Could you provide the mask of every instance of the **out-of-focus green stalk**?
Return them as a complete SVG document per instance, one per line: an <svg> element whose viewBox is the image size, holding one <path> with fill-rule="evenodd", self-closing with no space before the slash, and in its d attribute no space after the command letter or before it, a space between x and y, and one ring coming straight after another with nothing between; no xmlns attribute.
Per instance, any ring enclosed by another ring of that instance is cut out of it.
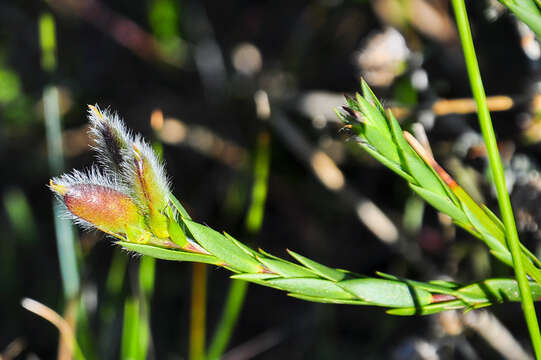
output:
<svg viewBox="0 0 541 360"><path fill-rule="evenodd" d="M519 287L524 314L537 359L541 359L541 337L530 288L524 267L520 243L508 192L505 183L503 168L499 154L495 135L490 115L486 101L486 97L474 48L464 0L452 0L452 2L466 63L471 87L477 106L479 121L489 159L493 180L497 191L499 207L505 227L507 243L511 253L516 277Z"/></svg>
<svg viewBox="0 0 541 360"><path fill-rule="evenodd" d="M247 213L245 226L248 233L251 234L258 232L262 225L264 210L267 194L267 188L270 164L270 136L268 132L264 131L259 134L257 144L257 149L254 164L254 184L252 188L252 195L251 204Z"/></svg>
<svg viewBox="0 0 541 360"><path fill-rule="evenodd" d="M253 170L254 182L252 189L252 198L250 206L246 216L246 220L245 224L247 233L251 235L259 232L263 222L264 210L268 189L268 180L270 165L270 136L268 131L262 131L258 137ZM248 282L237 280L232 280L222 315L209 348L207 359L212 360L219 359L227 347L245 300L248 286Z"/></svg>
<svg viewBox="0 0 541 360"><path fill-rule="evenodd" d="M138 339L139 346L138 357L139 360L143 360L147 358L148 348L150 337L150 303L154 289L155 275L155 259L151 257L145 256L141 258L139 266L139 283L141 311Z"/></svg>
<svg viewBox="0 0 541 360"><path fill-rule="evenodd" d="M239 316L241 310L243 306L248 286L248 282L237 280L232 280L224 308L223 313L209 348L207 359L212 360L219 359L225 350L228 344Z"/></svg>
<svg viewBox="0 0 541 360"><path fill-rule="evenodd" d="M80 287L75 248L74 244L76 236L72 225L70 221L62 217L62 207L56 200L53 205L57 244L62 278L65 298L70 299L76 296ZM53 85L49 85L45 87L43 94L44 114L46 131L48 158L49 166L51 175L57 175L64 171L64 167L61 132L59 104L59 96L57 87ZM51 74L56 70L56 55L55 26L54 19L50 13L45 13L40 16L39 21L40 41L42 56L42 67L44 71Z"/></svg>
<svg viewBox="0 0 541 360"><path fill-rule="evenodd" d="M135 298L128 298L125 303L124 310L123 328L121 350L121 358L127 360L137 360L139 357L139 346L138 342L139 328L139 319L139 300Z"/></svg>
<svg viewBox="0 0 541 360"><path fill-rule="evenodd" d="M191 316L190 323L190 335L189 358L191 360L205 360L206 315L206 302L207 298L206 289L206 285L207 269L205 264L201 263L194 263L192 267L193 271L192 278Z"/></svg>

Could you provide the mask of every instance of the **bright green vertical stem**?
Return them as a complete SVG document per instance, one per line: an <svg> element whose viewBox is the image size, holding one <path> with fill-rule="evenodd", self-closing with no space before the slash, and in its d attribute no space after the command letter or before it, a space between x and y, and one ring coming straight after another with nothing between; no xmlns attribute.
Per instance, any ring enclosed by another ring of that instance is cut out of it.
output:
<svg viewBox="0 0 541 360"><path fill-rule="evenodd" d="M139 324L140 319L139 316L139 301L134 298L128 298L125 303L124 309L123 330L122 335L121 358L127 360L137 360L139 356L138 357L139 344L138 346Z"/></svg>
<svg viewBox="0 0 541 360"><path fill-rule="evenodd" d="M254 184L252 188L252 200L246 218L246 229L249 233L253 233L259 230L262 224L263 218L265 201L266 201L270 159L270 136L268 132L264 131L259 134L257 144L257 149L254 164Z"/></svg>
<svg viewBox="0 0 541 360"><path fill-rule="evenodd" d="M249 283L241 280L231 280L231 284L222 316L208 351L207 359L212 360L217 360L222 355L228 344L236 324L244 302L248 286Z"/></svg>
<svg viewBox="0 0 541 360"><path fill-rule="evenodd" d="M518 283L525 317L537 360L541 358L541 336L530 290L530 286L525 272L518 234L509 197L505 183L503 168L497 147L495 135L486 101L486 97L476 57L464 0L451 0L454 10L465 59L471 87L477 105L479 121L487 151L494 183L497 191L499 207L505 227L507 243L512 255L516 278Z"/></svg>
<svg viewBox="0 0 541 360"><path fill-rule="evenodd" d="M252 196L251 203L247 212L245 224L247 233L251 235L255 234L260 231L263 222L264 212L268 189L268 178L270 170L270 135L268 131L264 130L258 136L253 168L253 173L254 181L252 189ZM212 360L219 359L227 347L240 314L245 300L249 283L241 280L232 280L222 315L208 351L207 359Z"/></svg>
<svg viewBox="0 0 541 360"><path fill-rule="evenodd" d="M153 257L143 256L140 261L139 268L139 295L141 307L140 312L140 320L138 336L138 343L139 347L138 352L138 359L143 360L147 358L148 348L150 337L150 304L154 288L155 276L155 265L156 261Z"/></svg>

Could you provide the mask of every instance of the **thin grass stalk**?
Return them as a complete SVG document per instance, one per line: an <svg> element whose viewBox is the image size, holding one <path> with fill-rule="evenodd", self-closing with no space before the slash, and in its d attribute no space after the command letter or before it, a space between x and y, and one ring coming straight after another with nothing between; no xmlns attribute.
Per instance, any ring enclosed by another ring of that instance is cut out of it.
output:
<svg viewBox="0 0 541 360"><path fill-rule="evenodd" d="M192 267L193 271L192 276L192 290L191 307L190 330L189 359L192 360L205 360L205 354L206 320L207 282L207 266L203 263L194 263Z"/></svg>
<svg viewBox="0 0 541 360"><path fill-rule="evenodd" d="M507 242L511 253L516 277L519 287L525 319L528 327L537 360L541 358L541 337L530 288L522 258L519 239L509 196L505 183L503 168L499 154L495 135L489 111L487 106L485 93L475 52L464 0L452 0L453 7L456 19L465 59L471 87L477 105L479 122L487 150L493 180L497 191L499 206L505 228Z"/></svg>
<svg viewBox="0 0 541 360"><path fill-rule="evenodd" d="M220 320L208 351L207 359L211 360L215 360L219 359L227 347L238 319L244 303L249 283L241 280L232 280L228 293L222 316Z"/></svg>
<svg viewBox="0 0 541 360"><path fill-rule="evenodd" d="M270 136L268 131L264 130L258 135L256 152L253 170L254 182L252 188L252 196L251 203L246 216L245 226L246 230L249 235L255 235L260 231L263 221L265 204L268 191L268 179L270 168ZM207 358L211 360L219 359L227 347L240 314L245 300L249 283L238 280L232 280L222 315L208 351Z"/></svg>
<svg viewBox="0 0 541 360"><path fill-rule="evenodd" d="M130 297L125 301L124 308L123 328L122 333L121 354L121 358L124 359L135 360L139 358L139 344L138 340L140 319L140 304L137 298Z"/></svg>

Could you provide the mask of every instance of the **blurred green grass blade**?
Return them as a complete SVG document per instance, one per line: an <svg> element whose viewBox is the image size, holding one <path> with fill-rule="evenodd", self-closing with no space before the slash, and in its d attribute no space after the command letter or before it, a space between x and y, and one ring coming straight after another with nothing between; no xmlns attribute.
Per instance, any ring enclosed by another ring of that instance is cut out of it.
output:
<svg viewBox="0 0 541 360"><path fill-rule="evenodd" d="M270 170L270 134L266 131L259 134L257 141L257 147L255 155L254 168L253 172L254 178L254 183L252 187L252 194L251 203L246 217L245 226L248 233L255 233L260 229L263 221L264 210L267 194L268 178Z"/></svg>
<svg viewBox="0 0 541 360"><path fill-rule="evenodd" d="M207 359L210 360L214 360L219 359L225 350L232 334L242 308L249 283L245 281L237 280L232 280L220 322L218 323L216 331L208 350Z"/></svg>
<svg viewBox="0 0 541 360"><path fill-rule="evenodd" d="M33 242L37 239L36 224L35 219L32 213L31 207L26 196L20 188L15 188L7 191L3 194L3 203L8 218L19 241L23 243L29 243Z"/></svg>
<svg viewBox="0 0 541 360"><path fill-rule="evenodd" d="M162 248L149 245L139 244L121 241L116 241L117 244L128 250L135 251L141 254L151 256L159 259L177 261L183 261L207 263L210 264L217 265L223 262L211 255L193 253Z"/></svg>
<svg viewBox="0 0 541 360"><path fill-rule="evenodd" d="M122 288L124 278L126 271L126 266L128 257L119 249L115 249L111 262L106 280L106 284L107 294L114 296L119 295Z"/></svg>
<svg viewBox="0 0 541 360"><path fill-rule="evenodd" d="M425 201L416 194L412 193L406 200L403 214L402 219L402 224L404 231L411 235L415 235L420 231L422 227L425 208Z"/></svg>
<svg viewBox="0 0 541 360"><path fill-rule="evenodd" d="M259 232L263 223L264 212L268 189L268 179L270 171L270 164L271 146L270 135L267 130L263 130L258 136L253 167L253 176L254 180L252 188L252 199L246 215L245 226L247 233L251 234L255 234ZM229 289L221 319L216 329L208 351L207 359L219 359L227 347L238 319L244 303L249 283L245 281L233 280ZM224 232L224 236L248 255L255 258L260 254L235 239L230 235Z"/></svg>
<svg viewBox="0 0 541 360"><path fill-rule="evenodd" d="M62 216L64 210L58 202L54 200L53 209L58 253L65 298L70 299L79 293L80 286L75 247L76 236L72 223ZM47 147L49 168L52 175L59 175L64 169L59 99L59 94L56 86L45 86L43 93L43 100ZM56 49L55 24L54 19L50 13L43 13L39 19L39 31L43 70L47 72L54 72L56 65Z"/></svg>
<svg viewBox="0 0 541 360"><path fill-rule="evenodd" d="M121 354L121 358L125 360L139 360L139 344L138 346L139 338L139 300L131 297L125 300L122 333Z"/></svg>
<svg viewBox="0 0 541 360"><path fill-rule="evenodd" d="M155 275L155 259L149 256L140 258L139 273L139 285L142 292L144 296L151 296L154 289Z"/></svg>
<svg viewBox="0 0 541 360"><path fill-rule="evenodd" d="M56 68L56 45L55 22L52 14L48 13L43 13L39 19L39 35L41 51L41 65L44 70L48 72L53 72Z"/></svg>
<svg viewBox="0 0 541 360"><path fill-rule="evenodd" d="M190 312L190 320L189 357L190 360L205 360L206 326L206 310L207 296L206 265L201 263L194 263L192 267L193 271L192 278L192 288Z"/></svg>
<svg viewBox="0 0 541 360"><path fill-rule="evenodd" d="M380 279L375 279L368 278L364 279L360 279L346 280L339 283L339 286L361 299L372 304L387 307L418 307L426 305L430 303L432 298L431 294L427 291L409 286L403 282Z"/></svg>
<svg viewBox="0 0 541 360"><path fill-rule="evenodd" d="M154 257L144 256L140 258L139 267L139 297L140 307L139 330L138 353L137 351L138 360L143 360L147 358L149 342L150 340L150 304L152 296L154 290L156 261Z"/></svg>

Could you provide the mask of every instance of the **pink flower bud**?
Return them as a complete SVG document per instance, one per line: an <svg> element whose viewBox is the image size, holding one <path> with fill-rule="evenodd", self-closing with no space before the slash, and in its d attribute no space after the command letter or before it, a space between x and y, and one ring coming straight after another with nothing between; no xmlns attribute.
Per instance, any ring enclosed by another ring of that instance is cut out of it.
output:
<svg viewBox="0 0 541 360"><path fill-rule="evenodd" d="M49 186L54 192L58 194L68 210L80 224L97 228L105 232L115 235L124 234L127 226L132 225L138 226L143 221L136 205L129 196L113 188L108 186L86 183L63 183L56 184L52 179Z"/></svg>

